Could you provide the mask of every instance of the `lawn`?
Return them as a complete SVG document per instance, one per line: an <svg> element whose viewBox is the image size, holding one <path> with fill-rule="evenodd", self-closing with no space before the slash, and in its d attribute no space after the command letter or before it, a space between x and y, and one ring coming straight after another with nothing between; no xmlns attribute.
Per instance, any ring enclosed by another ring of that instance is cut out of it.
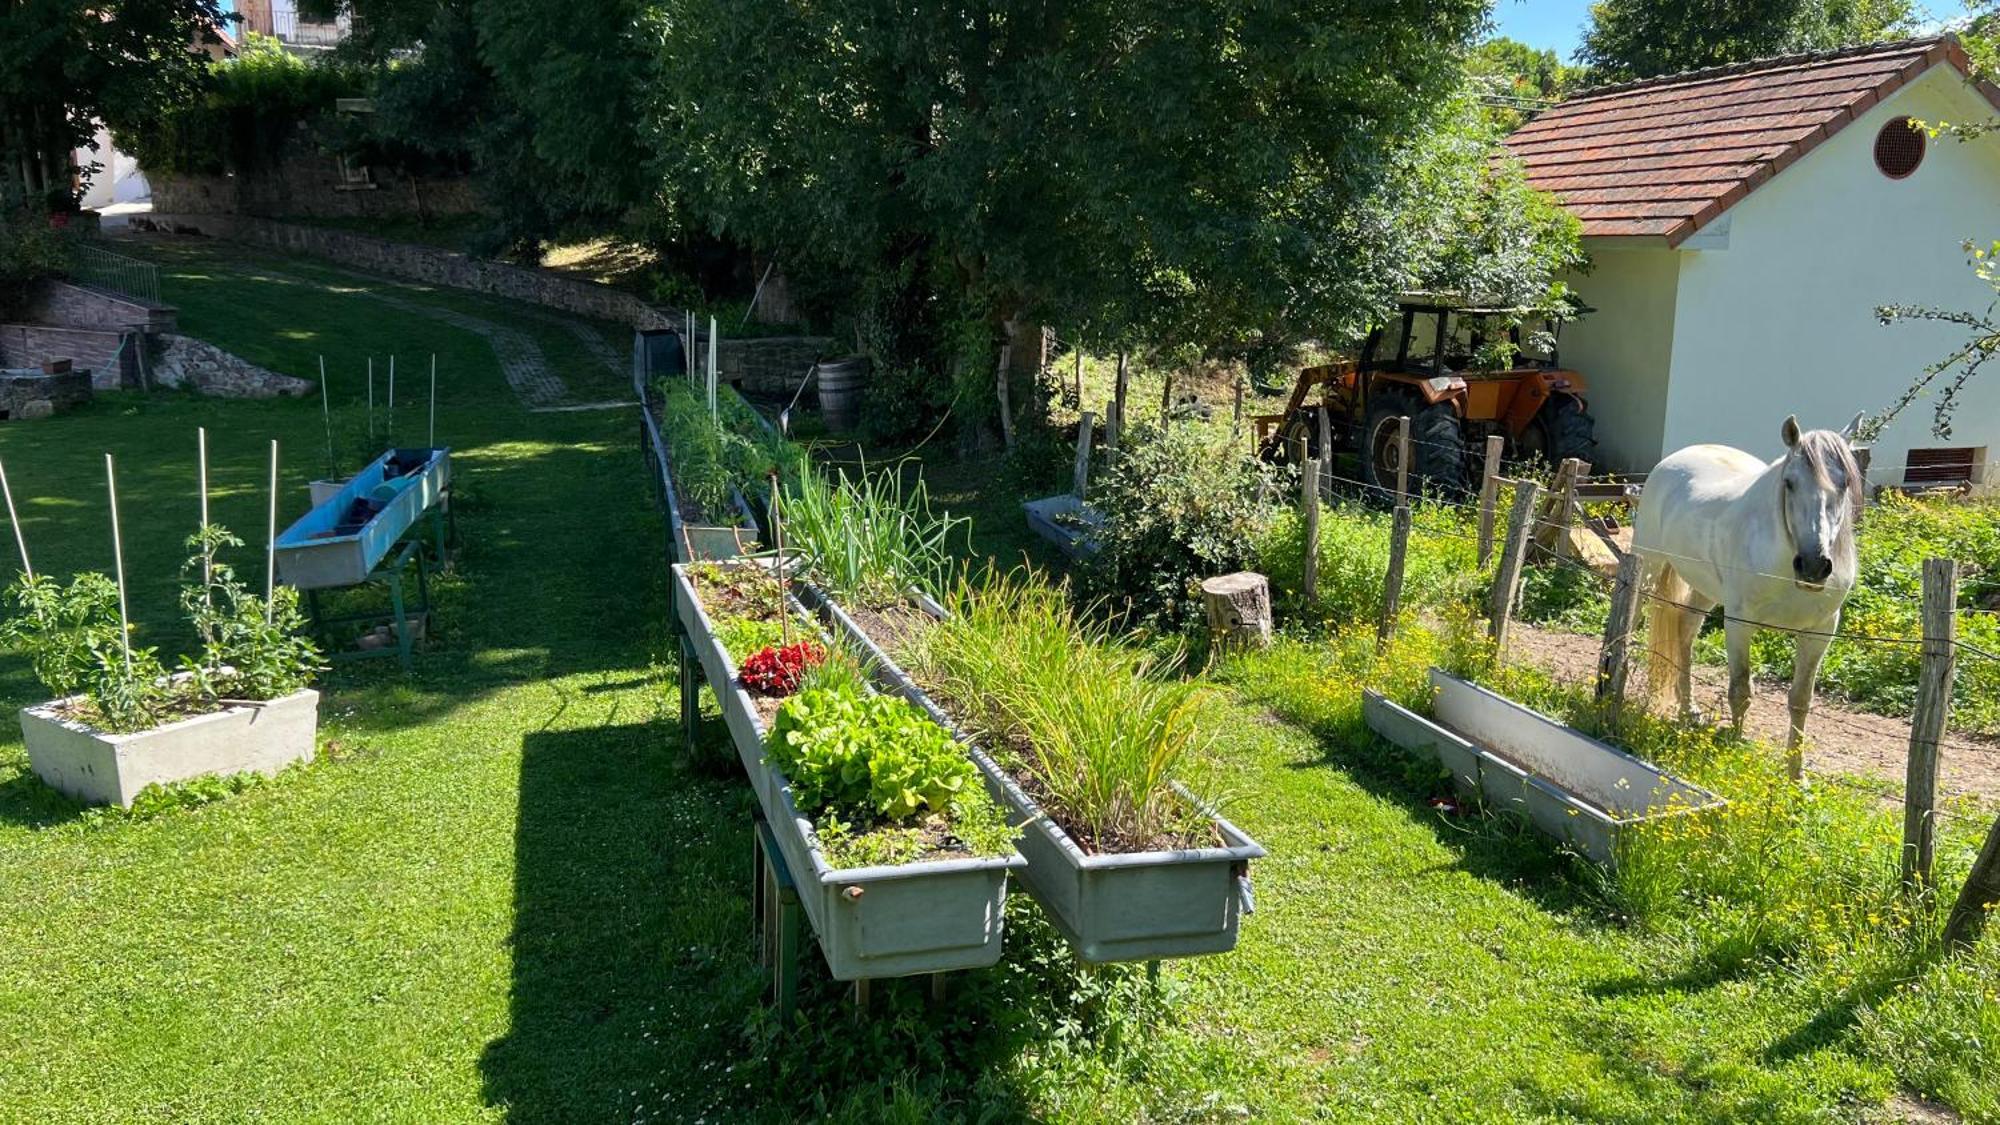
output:
<svg viewBox="0 0 2000 1125"><path fill-rule="evenodd" d="M1235 954L1167 965L1156 988L1134 969L1080 969L1023 895L1011 898L1007 955L998 969L959 976L941 1007L914 983L883 989L870 1019L857 1021L813 956L798 1024L781 1028L764 1008L748 935L749 791L740 778L679 746L657 526L628 410L531 415L512 399L478 335L371 301L348 275L209 245L183 251L162 280L190 330L289 373L309 375L320 351L349 371L367 354L440 355L440 438L454 445L463 551L440 599L440 634L406 678L388 661L330 673L320 762L205 804L192 793L141 815L81 812L29 776L14 732L0 730L0 1120L914 1120L1862 1120L1918 1078L1981 1120L1998 1120L1990 1017L1954 1010L2000 983L1992 948L1947 979L1934 970L1890 986L1717 956L1713 940L1623 920L1593 874L1504 822L1448 820L1423 805L1429 787L1357 731L1352 670L1295 645L1215 681L1211 715L1237 821L1272 851L1255 869L1258 907ZM287 520L325 460L316 402L234 403L112 395L88 412L0 428L0 445L40 570L108 566L101 453L117 453L135 609L145 643L178 647L170 605L182 537L194 524L193 428L210 427L221 521L257 538L266 440L283 442ZM983 500L981 546L1018 550L1018 511L970 465L940 473L939 493ZM10 707L38 697L20 661L5 659L0 684ZM415 290L409 299L504 317L502 303ZM1909 1030L1931 1024L1973 1041L1928 1042ZM275 269L303 283L257 281Z"/></svg>

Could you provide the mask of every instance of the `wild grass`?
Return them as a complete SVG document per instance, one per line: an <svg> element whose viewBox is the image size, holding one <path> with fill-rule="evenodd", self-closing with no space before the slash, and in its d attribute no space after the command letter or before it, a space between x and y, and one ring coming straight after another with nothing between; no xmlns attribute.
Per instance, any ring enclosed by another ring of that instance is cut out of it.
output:
<svg viewBox="0 0 2000 1125"><path fill-rule="evenodd" d="M906 488L900 466L870 472L864 467L857 474L808 468L796 476L785 498L782 519L786 550L800 554L813 577L838 595L876 606L896 602L912 587L934 595L943 589L970 521L933 508L921 477Z"/></svg>
<svg viewBox="0 0 2000 1125"><path fill-rule="evenodd" d="M914 641L908 658L919 677L937 686L972 727L999 737L995 750L1024 769L1057 817L1086 836L1086 846L1102 851L1135 850L1198 840L1206 817L1181 788L1206 789L1197 771L1209 735L1199 718L1199 685L1175 675L1175 663L1115 644L1105 626L1087 623L1062 588L1030 572L960 583L947 600L952 615Z"/></svg>
<svg viewBox="0 0 2000 1125"><path fill-rule="evenodd" d="M1316 602L1303 606L1304 520L1295 507L1280 514L1257 541L1257 567L1271 579L1275 591L1289 601L1295 614L1320 623L1339 624L1374 619L1381 605L1392 536L1390 515L1350 500L1323 506L1320 520ZM1419 502L1412 514L1412 545L1406 557L1402 604L1411 608L1476 603L1491 578L1478 569L1475 532L1456 507Z"/></svg>

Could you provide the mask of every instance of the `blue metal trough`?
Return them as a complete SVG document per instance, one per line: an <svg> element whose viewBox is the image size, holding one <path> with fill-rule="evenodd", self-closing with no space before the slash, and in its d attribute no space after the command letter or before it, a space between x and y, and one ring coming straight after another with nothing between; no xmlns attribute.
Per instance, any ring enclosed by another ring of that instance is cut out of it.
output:
<svg viewBox="0 0 2000 1125"><path fill-rule="evenodd" d="M449 484L451 469L449 448L400 448L389 450L285 530L276 543L277 580L304 591L363 583L409 527L439 502Z"/></svg>

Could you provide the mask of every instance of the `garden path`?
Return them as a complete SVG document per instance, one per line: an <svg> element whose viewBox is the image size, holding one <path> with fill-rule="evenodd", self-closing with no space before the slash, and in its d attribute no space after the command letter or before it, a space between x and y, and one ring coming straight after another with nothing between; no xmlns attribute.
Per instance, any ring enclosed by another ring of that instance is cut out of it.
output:
<svg viewBox="0 0 2000 1125"><path fill-rule="evenodd" d="M1808 724L1807 769L1825 775L1852 775L1878 779L1900 786L1905 778L1911 728L1907 718L1889 717L1845 707L1823 695L1816 700ZM1952 732L1941 754L1941 787L1945 793L2000 801L2000 739ZM1533 662L1567 680L1593 681L1601 642L1596 636L1541 629L1516 623L1509 654ZM1753 699L1745 722L1747 734L1782 746L1788 731L1788 683L1753 679ZM1723 666L1697 665L1694 676L1697 705L1710 717L1727 716L1727 671ZM1631 684L1632 699L1644 698L1648 685L1642 652L1636 652Z"/></svg>

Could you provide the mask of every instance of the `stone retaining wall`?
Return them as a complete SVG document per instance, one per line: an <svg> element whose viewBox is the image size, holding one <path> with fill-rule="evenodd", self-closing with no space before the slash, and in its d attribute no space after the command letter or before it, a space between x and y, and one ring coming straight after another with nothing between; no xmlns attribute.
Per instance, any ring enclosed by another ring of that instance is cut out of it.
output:
<svg viewBox="0 0 2000 1125"><path fill-rule="evenodd" d="M374 184L348 183L336 156L294 146L275 166L231 175L148 175L155 210L169 212L304 216L322 218L408 218L472 213L482 206L469 180L462 178L418 179L376 170Z"/></svg>
<svg viewBox="0 0 2000 1125"><path fill-rule="evenodd" d="M148 370L155 385L193 390L198 393L224 398L267 398L283 396L302 396L316 389L317 384L311 381L271 372L207 342L182 335L163 333L155 337L158 343Z"/></svg>

